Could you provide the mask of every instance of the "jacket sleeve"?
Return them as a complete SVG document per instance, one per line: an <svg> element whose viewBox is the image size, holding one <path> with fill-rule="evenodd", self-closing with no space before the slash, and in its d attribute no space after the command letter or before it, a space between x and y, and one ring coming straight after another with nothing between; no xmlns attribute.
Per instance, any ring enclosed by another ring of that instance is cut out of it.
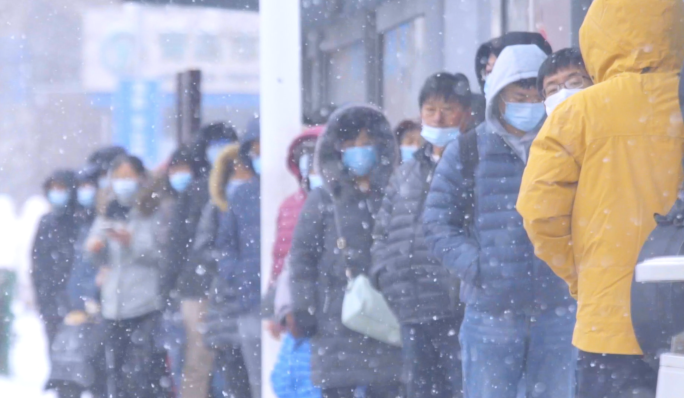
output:
<svg viewBox="0 0 684 398"><path fill-rule="evenodd" d="M40 221L38 227L34 240L32 250L32 257L31 278L37 295L44 294L47 287L48 278L45 278L49 273L50 264L46 264L46 260L50 258L49 248L47 244L48 223L47 216L43 216Z"/></svg>
<svg viewBox="0 0 684 398"><path fill-rule="evenodd" d="M237 268L240 256L239 249L239 239L237 218L232 207L219 216L219 223L216 241L216 247L219 251L218 270L218 275L222 277L225 281L230 281L234 272Z"/></svg>
<svg viewBox="0 0 684 398"><path fill-rule="evenodd" d="M372 266L369 272L369 277L374 287L379 289L379 276L385 269L387 258L386 251L389 228L391 222L396 195L398 194L401 181L401 174L402 168L395 170L385 191L385 195L380 208L375 216L375 222L373 232L373 245L371 250L372 258Z"/></svg>
<svg viewBox="0 0 684 398"><path fill-rule="evenodd" d="M323 198L324 192L319 188L310 193L300 214L299 220L295 228L288 266L290 267L290 283L292 298L292 308L294 312L300 311L307 312L312 308L316 308L317 294L318 265L325 243L325 233L323 213Z"/></svg>
<svg viewBox="0 0 684 398"><path fill-rule="evenodd" d="M536 255L548 264L556 274L568 283L571 295L577 299L577 278L571 234L571 215L580 171L579 154L584 152L583 132L577 130L579 123L567 119L568 112L562 112L558 109L547 121L532 145L529 161L525 171L517 204L517 209L524 219L524 226L535 248Z"/></svg>
<svg viewBox="0 0 684 398"><path fill-rule="evenodd" d="M273 264L270 279L271 284L275 283L276 279L283 269L284 263L289 250L289 246L286 241L287 240L285 228L286 206L287 198L280 206L276 226L276 235L273 247Z"/></svg>
<svg viewBox="0 0 684 398"><path fill-rule="evenodd" d="M189 257L189 262L196 265L201 265L210 272L215 272L219 254L215 247L215 243L218 226L218 216L219 210L210 201L203 209L197 228L193 245Z"/></svg>
<svg viewBox="0 0 684 398"><path fill-rule="evenodd" d="M468 210L469 202L466 198L471 192L461 173L462 166L459 156L458 140L454 140L447 148L435 171L433 180L426 199L423 219L426 242L433 255L445 266L451 269L458 278L469 283L473 282L478 273L479 259L479 244L474 238L469 236L465 223Z"/></svg>
<svg viewBox="0 0 684 398"><path fill-rule="evenodd" d="M159 267L163 259L163 255L164 235L163 228L159 228L161 221L161 213L158 211L152 215L143 219L134 230L130 231L132 235L131 242L128 248L132 257L138 264L142 264L154 267Z"/></svg>

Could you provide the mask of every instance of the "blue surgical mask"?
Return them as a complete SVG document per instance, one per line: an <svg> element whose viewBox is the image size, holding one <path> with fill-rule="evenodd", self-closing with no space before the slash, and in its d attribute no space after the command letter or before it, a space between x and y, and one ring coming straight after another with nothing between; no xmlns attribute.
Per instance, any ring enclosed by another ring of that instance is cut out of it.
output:
<svg viewBox="0 0 684 398"><path fill-rule="evenodd" d="M48 200L53 207L57 208L61 208L66 207L69 201L69 192L65 190L57 189L52 189L48 191L47 196Z"/></svg>
<svg viewBox="0 0 684 398"><path fill-rule="evenodd" d="M83 186L78 188L77 197L78 203L82 206L86 208L91 208L94 206L96 194L97 192L95 186Z"/></svg>
<svg viewBox="0 0 684 398"><path fill-rule="evenodd" d="M261 174L261 160L260 156L253 156L251 160L253 169L256 174L259 175Z"/></svg>
<svg viewBox="0 0 684 398"><path fill-rule="evenodd" d="M109 188L110 186L110 179L106 176L102 176L104 177L100 177L98 181L98 185L99 189L104 190Z"/></svg>
<svg viewBox="0 0 684 398"><path fill-rule="evenodd" d="M309 189L312 190L322 186L324 182L322 176L317 174L313 174L315 175L310 175L308 176L309 184Z"/></svg>
<svg viewBox="0 0 684 398"><path fill-rule="evenodd" d="M217 160L222 151L230 144L230 141L217 141L209 144L206 150L206 156L211 165L213 166Z"/></svg>
<svg viewBox="0 0 684 398"><path fill-rule="evenodd" d="M310 162L310 158L311 158L309 154L305 154L301 156L300 156L298 164L300 173L302 177L307 177L309 174Z"/></svg>
<svg viewBox="0 0 684 398"><path fill-rule="evenodd" d="M426 141L433 145L437 147L444 147L452 141L456 139L461 133L460 128L456 127L444 128L433 127L426 125L428 124L423 123L421 135Z"/></svg>
<svg viewBox="0 0 684 398"><path fill-rule="evenodd" d="M344 150L342 154L342 160L344 164L350 171L353 174L360 177L367 176L370 172L377 162L377 154L374 146L364 146L360 147L351 147Z"/></svg>
<svg viewBox="0 0 684 398"><path fill-rule="evenodd" d="M121 205L129 207L133 205L135 198L139 188L139 184L137 180L133 179L112 179L112 188L117 200Z"/></svg>
<svg viewBox="0 0 684 398"><path fill-rule="evenodd" d="M230 200L234 194L238 187L239 187L245 183L245 180L232 180L230 181L229 181L225 188L225 192L226 198Z"/></svg>
<svg viewBox="0 0 684 398"><path fill-rule="evenodd" d="M412 159L413 159L415 153L418 149L418 147L414 146L402 146L400 147L402 162L406 162Z"/></svg>
<svg viewBox="0 0 684 398"><path fill-rule="evenodd" d="M173 189L178 192L184 192L192 181L192 174L189 172L177 172L169 176L169 181Z"/></svg>
<svg viewBox="0 0 684 398"><path fill-rule="evenodd" d="M508 124L517 129L526 132L530 132L540 125L546 114L544 103L525 103L505 102L506 108L503 117Z"/></svg>

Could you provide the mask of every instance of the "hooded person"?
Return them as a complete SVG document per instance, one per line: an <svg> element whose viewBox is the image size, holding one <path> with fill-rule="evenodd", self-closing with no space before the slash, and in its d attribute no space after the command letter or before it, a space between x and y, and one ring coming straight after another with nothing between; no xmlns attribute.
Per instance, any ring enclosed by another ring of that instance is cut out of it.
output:
<svg viewBox="0 0 684 398"><path fill-rule="evenodd" d="M79 233L79 224L75 215L77 209L76 190L77 183L75 173L70 170L57 170L43 183L43 191L51 207L49 212L41 218L35 238L32 250L32 261L31 276L40 314L44 324L49 343L53 342L58 327L67 312L68 305L67 294L67 283L74 263L75 251L74 243Z"/></svg>
<svg viewBox="0 0 684 398"><path fill-rule="evenodd" d="M368 273L371 266L371 255L373 216L380 206L387 182L398 160L397 142L385 116L375 108L361 105L351 105L338 109L330 118L329 123L317 143L316 162L325 184L309 193L295 230L288 263L291 271L292 308L294 321L294 336L311 337L312 353L311 368L313 384L322 388L324 397L353 397L357 387L365 387L366 397L394 397L397 392L401 367L401 350L345 328L341 321L342 303L349 275ZM343 254L336 245L343 238L347 248Z"/></svg>
<svg viewBox="0 0 684 398"><path fill-rule="evenodd" d="M633 275L640 249L655 226L654 214L666 214L677 198L678 185L682 180L682 147L684 131L678 100L678 72L684 59L684 3L675 0L627 1L597 0L591 6L580 31L580 46L587 70L595 85L570 97L556 108L534 143L517 206L525 221L525 226L539 256L565 281L579 304L573 342L580 351L578 375L580 396L585 397L622 397L639 387L654 390L656 374L641 361L642 352L632 325L630 302Z"/></svg>
<svg viewBox="0 0 684 398"><path fill-rule="evenodd" d="M301 210L306 200L308 193L312 188L309 176L314 172L314 154L317 139L324 129L323 125L307 129L292 142L288 150L287 165L288 170L293 174L299 183L300 189L284 200L279 208L276 233L276 238L273 249L273 267L271 277L273 283L282 270L291 246L293 233Z"/></svg>
<svg viewBox="0 0 684 398"><path fill-rule="evenodd" d="M495 398L514 398L523 377L527 396L552 397L571 397L574 390L574 369L575 351L570 342L574 320L575 303L558 277L536 256L515 207L529 148L545 117L545 109L536 87L537 71L547 55L535 45L514 45L503 50L488 80L486 120L474 130L449 144L436 170L426 201L423 219L427 243L433 255L461 279L460 299L467 305L460 336L462 348L465 396L483 396Z"/></svg>
<svg viewBox="0 0 684 398"><path fill-rule="evenodd" d="M239 163L251 171L251 175L232 191L227 194L231 205L220 215L215 243L221 254L218 261L217 278L221 278L228 290L230 300L225 304L233 310L231 316L237 319L238 342L247 369L252 397L257 398L261 396L261 317L260 313L261 283L261 267L260 180L259 175L261 171L259 118L255 118L248 124L246 132L241 138L239 152Z"/></svg>
<svg viewBox="0 0 684 398"><path fill-rule="evenodd" d="M502 36L491 40L481 45L476 52L475 63L475 70L479 85L483 93L485 89L485 82L487 77L491 72L497 59L506 46L517 45L532 44L538 46L547 55L551 55L552 51L552 47L548 42L540 33L534 32L508 32Z"/></svg>

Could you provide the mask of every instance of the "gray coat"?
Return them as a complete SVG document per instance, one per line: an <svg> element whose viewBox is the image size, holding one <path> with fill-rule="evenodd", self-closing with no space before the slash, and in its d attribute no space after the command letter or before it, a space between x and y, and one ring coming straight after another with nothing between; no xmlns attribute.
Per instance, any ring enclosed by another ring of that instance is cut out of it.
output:
<svg viewBox="0 0 684 398"><path fill-rule="evenodd" d="M294 234L289 263L291 274L292 310L296 317L311 314L315 320L316 332L312 339L312 379L314 384L327 388L349 387L386 384L398 382L401 369L401 350L347 329L341 322L342 303L347 282L347 268L352 274L367 273L371 266L371 254L373 215L380 205L384 189L394 166L397 152L395 139L385 118L380 112L368 107L345 107L333 114L325 132L319 140L317 154L317 163L325 181L324 188L317 188L310 193L300 215ZM340 145L346 132L366 127L378 152L378 163L370 174L371 186L370 192L362 193L355 186L350 175L341 162ZM347 242L346 259L336 246L339 235L334 213L338 213L339 229Z"/></svg>
<svg viewBox="0 0 684 398"><path fill-rule="evenodd" d="M105 319L114 320L128 319L138 317L162 308L160 293L160 268L162 263L163 231L161 227L161 214L158 210L150 215L144 215L139 209L132 209L125 220L111 220L104 217L99 217L95 220L88 240L95 238L102 239L106 244L106 248L101 256L91 254L93 263L111 268L104 281L101 290L102 314ZM128 247L108 238L107 228L125 229L131 233L131 242Z"/></svg>

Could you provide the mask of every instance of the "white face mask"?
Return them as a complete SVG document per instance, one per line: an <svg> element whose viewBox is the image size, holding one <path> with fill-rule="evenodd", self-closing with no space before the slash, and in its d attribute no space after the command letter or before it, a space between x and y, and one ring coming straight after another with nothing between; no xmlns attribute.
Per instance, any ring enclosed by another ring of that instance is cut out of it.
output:
<svg viewBox="0 0 684 398"><path fill-rule="evenodd" d="M548 97L544 102L546 109L547 116L550 116L557 106L559 105L568 98L573 95L583 90L584 89L566 89L564 88L558 92Z"/></svg>

